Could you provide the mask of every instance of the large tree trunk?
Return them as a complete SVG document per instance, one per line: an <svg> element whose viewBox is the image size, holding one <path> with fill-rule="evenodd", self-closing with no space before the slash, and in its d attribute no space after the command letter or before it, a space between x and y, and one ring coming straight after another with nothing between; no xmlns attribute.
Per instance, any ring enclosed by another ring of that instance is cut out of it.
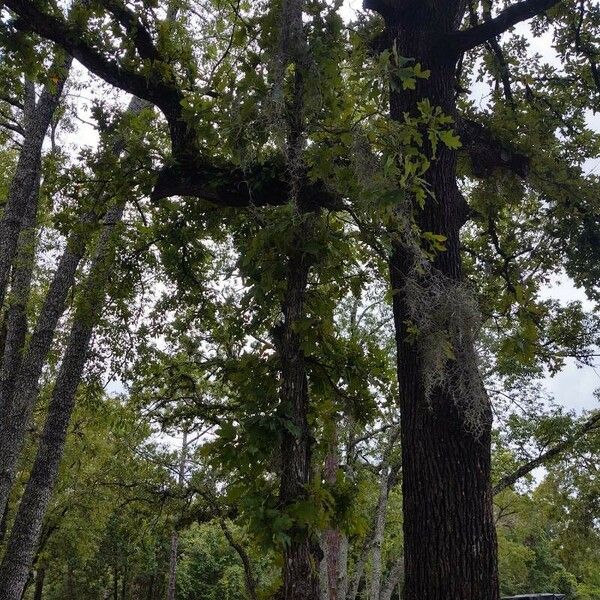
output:
<svg viewBox="0 0 600 600"><path fill-rule="evenodd" d="M73 323L52 395L44 427L31 473L12 528L5 555L0 566L0 600L13 600L20 597L27 580L41 533L42 525L56 479L66 440L66 436L76 394L84 368L94 326L101 310L112 251L114 228L120 222L124 207L123 201L107 212L106 223L98 244L98 249L80 299L81 303L75 313Z"/></svg>
<svg viewBox="0 0 600 600"><path fill-rule="evenodd" d="M487 398L476 400L481 403L479 430L475 433L469 425L468 407L473 405L472 398L458 398L447 387L439 386L428 395L425 388L422 357L409 339L407 325L412 313L409 296L404 292L407 280L414 272L414 253L399 241L394 247L390 262L400 390L405 562L404 600L499 600L496 541L492 512L492 495L490 481L490 448L491 412ZM390 89L391 119L402 121L405 113L418 117L417 101L426 98L448 115L455 117L455 59L434 44L440 34L457 29L464 9L462 1L447 2L418 2L386 3L384 14L388 31L396 43L399 56L413 58L431 71L430 79L418 79L416 90ZM465 217L464 201L457 187L456 153L441 144L425 178L434 196L422 209L415 207L415 219L422 230L446 236L446 251L438 253L433 263L434 270L449 281L459 282L462 278L459 248L459 232Z"/></svg>

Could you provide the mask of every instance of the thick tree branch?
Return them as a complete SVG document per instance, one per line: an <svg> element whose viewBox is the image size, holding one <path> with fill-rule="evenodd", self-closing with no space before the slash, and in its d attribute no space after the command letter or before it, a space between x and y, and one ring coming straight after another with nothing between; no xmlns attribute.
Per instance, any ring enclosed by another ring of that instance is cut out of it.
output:
<svg viewBox="0 0 600 600"><path fill-rule="evenodd" d="M393 12L394 8L394 4L393 0L363 0L363 10L370 10L376 12L382 16L386 21Z"/></svg>
<svg viewBox="0 0 600 600"><path fill-rule="evenodd" d="M498 16L481 24L463 31L457 32L444 36L442 46L447 53L449 47L458 53L470 50L503 33L515 25L538 15L558 4L562 0L524 0L511 6L498 14Z"/></svg>
<svg viewBox="0 0 600 600"><path fill-rule="evenodd" d="M154 44L152 37L148 31L140 21L135 13L118 0L104 0L104 5L109 12L113 14L118 21L125 29L133 41L135 46L138 51L141 58L151 60L162 60L161 56Z"/></svg>
<svg viewBox="0 0 600 600"><path fill-rule="evenodd" d="M253 206L278 206L288 203L291 183L286 176L286 170L280 161L274 160L269 163L253 166L245 170L235 166L226 164L219 166L206 162L199 162L194 165L180 164L167 167L160 172L151 199L156 200L177 195L197 197L213 203L218 206L238 208ZM340 198L325 188L324 184L317 182L311 182L303 176L298 193L308 210L320 207L335 209L342 209L342 202Z"/></svg>
<svg viewBox="0 0 600 600"><path fill-rule="evenodd" d="M511 148L508 144L500 142L488 128L470 119L460 119L457 124L457 132L462 142L464 150L470 157L473 174L477 177L486 177L494 170L498 168L506 169L525 179L529 172L529 157Z"/></svg>
<svg viewBox="0 0 600 600"><path fill-rule="evenodd" d="M595 413L577 429L577 431L538 456L538 457L522 465L512 473L502 478L493 488L493 493L496 494L511 486L521 478L528 474L536 468L541 466L553 458L557 456L572 446L578 440L590 431L597 429L600 422L600 412Z"/></svg>
<svg viewBox="0 0 600 600"><path fill-rule="evenodd" d="M170 122L179 119L181 112L181 102L183 95L179 89L164 82L141 75L131 70L126 69L117 63L106 58L99 49L95 48L85 40L84 32L61 18L42 11L30 0L4 0L4 4L20 17L13 22L15 27L22 31L35 33L62 46L68 53L78 60L87 68L110 84L129 92L154 104L160 108Z"/></svg>

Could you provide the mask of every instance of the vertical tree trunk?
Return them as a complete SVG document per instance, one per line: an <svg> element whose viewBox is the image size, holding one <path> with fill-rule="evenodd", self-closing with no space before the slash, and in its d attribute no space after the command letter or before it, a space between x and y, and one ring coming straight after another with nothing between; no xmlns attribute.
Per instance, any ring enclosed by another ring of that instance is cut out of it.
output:
<svg viewBox="0 0 600 600"><path fill-rule="evenodd" d="M392 595L399 583L403 575L404 565L404 558L402 554L392 565L380 593L379 600L391 600Z"/></svg>
<svg viewBox="0 0 600 600"><path fill-rule="evenodd" d="M375 519L373 535L373 539L371 545L371 579L369 589L369 600L379 600L382 576L382 549L384 537L388 497L389 465L385 459L381 466L380 480L378 501L375 514Z"/></svg>
<svg viewBox="0 0 600 600"><path fill-rule="evenodd" d="M39 193L39 178L26 208L18 241L16 258L13 270L11 287L6 315L6 336L3 351L0 357L0 411L5 411L10 404L7 400L12 397L23 354L28 327L27 318L27 306L30 295L31 284L35 260L36 222Z"/></svg>
<svg viewBox="0 0 600 600"><path fill-rule="evenodd" d="M3 305L7 289L9 274L17 249L18 240L22 225L23 215L39 181L39 176L41 169L41 154L43 142L55 110L58 105L62 91L72 59L64 56L62 51L51 68L63 72L59 79L53 87L46 86L36 104L33 118L25 120L25 137L16 168L15 174L11 182L8 196L0 222L0 306Z"/></svg>
<svg viewBox="0 0 600 600"><path fill-rule="evenodd" d="M308 421L308 386L305 359L300 337L295 330L295 325L304 318L306 288L310 266L307 255L299 249L290 254L287 271L287 287L282 306L283 320L276 335L276 341L281 367L281 403L291 427L283 430L281 447L282 465L280 492L280 504L285 507L306 498L312 473L311 437ZM284 549L283 586L283 600L315 600L319 598L319 574L318 570L320 558L316 549L317 544L303 527L295 525L290 533L291 541ZM306 219L295 235L295 245L298 249L310 229L310 217Z"/></svg>
<svg viewBox="0 0 600 600"><path fill-rule="evenodd" d="M0 360L0 414L4 409L4 401L12 392L21 358L27 330L26 308L28 303L35 256L35 229L39 200L39 191L41 179L41 147L40 149L40 164L31 183L31 192L23 206L15 257L12 267L12 279L9 300L5 318L5 329ZM33 135L32 128L36 119L36 96L34 83L27 80L25 86L25 97L22 120L26 138Z"/></svg>
<svg viewBox="0 0 600 600"><path fill-rule="evenodd" d="M308 66L308 52L303 27L303 11L305 0L283 0L280 22L280 47L275 76L277 84L283 94L286 66L294 64L293 97L285 103L285 114L287 167L290 179L290 202L293 206L299 223L291 227L292 242L286 258L286 288L282 304L283 318L273 335L280 362L280 395L281 407L290 427L283 428L281 445L280 504L283 508L306 499L312 475L312 440L308 421L309 397L306 364L301 338L295 329L305 316L305 304L310 262L310 257L301 249L312 233L314 215L309 214L298 195L300 174L305 143L304 77ZM294 524L290 532L290 541L283 551L283 600L316 600L320 597L319 568L322 554L318 543L304 527Z"/></svg>
<svg viewBox="0 0 600 600"><path fill-rule="evenodd" d="M321 585L325 584L324 597L328 600L345 600L347 584L346 586L347 539L344 533L335 527L324 531L323 536L323 548L325 568L324 577ZM337 474L339 466L339 455L337 434L334 432L330 450L325 457L324 476L325 481L332 485L336 483Z"/></svg>
<svg viewBox="0 0 600 600"><path fill-rule="evenodd" d="M51 348L57 324L65 309L68 293L74 282L77 268L84 254L85 242L81 233L76 233L71 236L62 255L47 293L28 346L24 356L20 362L11 366L18 371L8 373L8 359L3 366L3 390L8 395L4 398L3 413L0 418L0 509L6 505L33 407L38 396L40 379L47 356ZM8 386L4 377L13 379L14 383Z"/></svg>
<svg viewBox="0 0 600 600"><path fill-rule="evenodd" d="M174 528L171 535L170 555L167 594L167 600L175 600L176 594L176 577L178 554L178 531ZM185 472L188 448L188 432L184 429L183 434L180 458L178 469L178 484L181 489L185 481Z"/></svg>
<svg viewBox="0 0 600 600"><path fill-rule="evenodd" d="M82 375L93 330L104 300L104 290L108 276L114 241L113 237L115 226L120 223L125 203L120 202L107 213L105 228L101 235L89 275L80 298L80 303L74 315L73 323L52 395L43 431L39 442L35 460L8 542L6 552L0 566L0 600L13 600L20 597L39 541L43 521L56 479L65 444L68 426L74 405L76 393Z"/></svg>
<svg viewBox="0 0 600 600"><path fill-rule="evenodd" d="M33 600L42 600L46 573L46 568L43 566L36 571L35 586Z"/></svg>
<svg viewBox="0 0 600 600"><path fill-rule="evenodd" d="M4 399L0 416L0 511L6 505L25 438L26 431L39 390L40 379L47 356L51 348L57 324L66 307L67 295L73 284L78 266L85 253L88 235L83 228L72 232L61 257L43 304L26 352L21 362L16 378L11 394ZM130 101L128 112L137 113L151 105L135 97ZM118 155L122 153L125 143L123 139L117 139L113 146L113 152ZM89 213L82 218L82 225L99 218L98 214ZM107 201L105 190L101 187L99 191L99 206Z"/></svg>
<svg viewBox="0 0 600 600"><path fill-rule="evenodd" d="M445 389L435 389L430 399L426 399L420 360L413 344L408 341L407 321L411 313L404 287L415 260L402 244L396 243L390 261L390 269L397 348L400 392L405 562L404 600L499 600L495 532L492 514L492 496L490 482L490 451L491 411L487 405L480 433L476 436L467 428L464 409ZM397 3L383 11L388 30L395 42L400 56L413 58L432 72L428 80L419 80L415 91L392 89L390 95L391 118L402 122L404 114L418 115L417 101L428 98L432 106L440 106L446 115L455 116L455 62L434 46L440 33L453 31L460 22L464 4L454 0L450 2ZM455 152L441 146L425 177L436 200L427 200L424 210L416 209L416 220L421 229L445 236L447 250L437 255L433 266L451 280L460 281L462 276L459 249L459 231L464 219L464 201L457 187Z"/></svg>

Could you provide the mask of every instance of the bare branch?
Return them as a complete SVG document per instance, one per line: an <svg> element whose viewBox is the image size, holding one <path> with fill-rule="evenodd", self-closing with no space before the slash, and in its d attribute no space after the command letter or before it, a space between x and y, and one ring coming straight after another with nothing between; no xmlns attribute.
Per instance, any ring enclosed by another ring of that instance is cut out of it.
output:
<svg viewBox="0 0 600 600"><path fill-rule="evenodd" d="M449 46L457 53L468 51L503 33L515 25L538 15L558 4L562 0L524 0L511 6L499 13L497 17L463 31L452 33L444 37L441 45L447 53Z"/></svg>
<svg viewBox="0 0 600 600"><path fill-rule="evenodd" d="M597 425L600 423L600 412L596 412L586 421L579 427L577 431L562 441L553 446L534 459L522 465L512 473L502 478L493 488L493 493L496 494L511 486L521 478L528 474L536 468L542 465L571 447L574 443L590 431L598 429Z"/></svg>

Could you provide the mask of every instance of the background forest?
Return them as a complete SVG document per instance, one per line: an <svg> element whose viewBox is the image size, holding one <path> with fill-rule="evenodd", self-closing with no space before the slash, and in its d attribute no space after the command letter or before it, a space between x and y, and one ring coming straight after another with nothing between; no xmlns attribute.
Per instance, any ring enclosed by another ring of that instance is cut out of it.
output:
<svg viewBox="0 0 600 600"><path fill-rule="evenodd" d="M367 2L361 11L336 0L249 2L242 0L83 0L79 2L9 0L0 8L0 600L222 600L312 597L287 593L290 558L306 553L323 600L388 600L400 598L405 579L402 412L397 398L406 397L399 355L419 361L420 406L434 415L440 393L460 412L464 439L491 444L491 489L501 595L556 592L571 600L600 600L600 411L568 408L550 393L549 379L573 368L596 367L600 334L600 181L593 168L600 153L600 137L594 126L600 95L600 7L595 0L512 3L530 11L514 19L510 3L476 0L464 4L457 26L469 32L504 21L478 45L464 46L455 70L452 111L426 95L402 112L402 100L436 80L436 72L386 37L393 28L381 2ZM430 174L450 155L456 161L457 197L464 207L456 236L416 218L440 201ZM394 259L400 249L414 262L401 286L394 284ZM454 250L463 272L452 280L436 270ZM556 282L578 287L581 300L562 299ZM568 398L570 408L597 406L598 397ZM395 312L402 296L404 318Z"/></svg>

